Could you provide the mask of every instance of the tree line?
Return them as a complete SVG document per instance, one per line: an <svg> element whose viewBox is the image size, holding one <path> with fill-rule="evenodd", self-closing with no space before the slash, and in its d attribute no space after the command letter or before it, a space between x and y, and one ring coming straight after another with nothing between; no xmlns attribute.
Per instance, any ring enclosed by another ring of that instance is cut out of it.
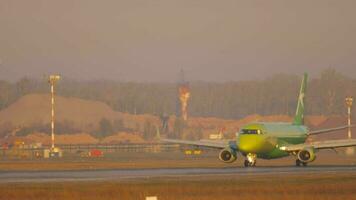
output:
<svg viewBox="0 0 356 200"><path fill-rule="evenodd" d="M188 110L190 116L213 117L236 119L252 114L270 115L279 114L294 115L300 83L302 75L281 74L277 74L263 80L238 81L220 82L191 82L189 85L191 93ZM75 97L91 100L95 100L104 102L110 106L113 110L135 114L153 114L159 116L164 114L169 115L175 115L177 108L177 95L178 85L174 83L142 83L132 82L100 81L79 81L65 78L57 83L57 95ZM330 68L321 72L320 76L309 79L306 98L307 106L306 114L317 115L324 115L345 114L345 96L356 96L356 79L343 75L336 70ZM43 80L37 80L24 77L20 80L14 83L4 81L0 81L0 110L5 108L24 95L32 93L49 93L49 84ZM354 108L352 113L356 113Z"/></svg>

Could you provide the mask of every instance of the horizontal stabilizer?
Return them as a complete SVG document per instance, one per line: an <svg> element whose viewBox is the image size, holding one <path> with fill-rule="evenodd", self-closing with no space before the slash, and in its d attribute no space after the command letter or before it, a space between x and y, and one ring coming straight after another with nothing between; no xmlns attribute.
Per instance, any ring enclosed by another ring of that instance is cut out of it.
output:
<svg viewBox="0 0 356 200"><path fill-rule="evenodd" d="M344 139L340 140L331 140L314 142L301 144L293 145L289 145L280 147L280 150L292 152L297 151L299 151L306 148L323 149L331 149L343 147L349 147L356 146L356 139Z"/></svg>
<svg viewBox="0 0 356 200"><path fill-rule="evenodd" d="M354 125L350 125L352 126L344 126L338 127L327 129L326 129L311 131L307 134L309 135L316 135L326 133L332 132L340 130L346 129L350 127L354 127Z"/></svg>
<svg viewBox="0 0 356 200"><path fill-rule="evenodd" d="M181 144L191 145L200 146L206 147L217 148L221 149L227 147L229 145L229 141L191 141L187 140L169 139L161 139L161 141L170 143Z"/></svg>

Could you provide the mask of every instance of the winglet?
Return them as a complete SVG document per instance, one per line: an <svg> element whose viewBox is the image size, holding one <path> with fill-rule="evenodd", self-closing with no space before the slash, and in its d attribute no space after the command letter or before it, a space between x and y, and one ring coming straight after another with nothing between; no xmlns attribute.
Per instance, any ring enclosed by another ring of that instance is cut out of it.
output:
<svg viewBox="0 0 356 200"><path fill-rule="evenodd" d="M300 125L304 124L304 112L305 106L304 101L307 84L308 74L306 73L304 73L303 80L302 80L299 94L297 107L296 112L293 123L295 125Z"/></svg>

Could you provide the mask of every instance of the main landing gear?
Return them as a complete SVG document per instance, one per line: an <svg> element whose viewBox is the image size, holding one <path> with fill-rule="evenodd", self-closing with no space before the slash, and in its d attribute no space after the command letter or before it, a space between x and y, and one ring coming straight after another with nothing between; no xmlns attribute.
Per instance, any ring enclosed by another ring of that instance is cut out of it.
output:
<svg viewBox="0 0 356 200"><path fill-rule="evenodd" d="M248 153L246 157L247 158L244 162L244 166L247 167L252 167L256 165L256 160L257 156L256 154Z"/></svg>
<svg viewBox="0 0 356 200"><path fill-rule="evenodd" d="M298 159L296 159L296 165L297 167L301 166L305 166L303 167L307 166L307 163L302 161Z"/></svg>

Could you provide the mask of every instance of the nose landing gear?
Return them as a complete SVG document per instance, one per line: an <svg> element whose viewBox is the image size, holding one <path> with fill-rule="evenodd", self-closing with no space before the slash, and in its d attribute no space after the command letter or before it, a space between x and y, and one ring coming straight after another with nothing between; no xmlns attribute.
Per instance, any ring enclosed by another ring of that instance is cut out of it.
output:
<svg viewBox="0 0 356 200"><path fill-rule="evenodd" d="M256 154L248 153L246 157L247 158L244 162L244 166L247 167L252 167L256 165L256 160L257 156Z"/></svg>
<svg viewBox="0 0 356 200"><path fill-rule="evenodd" d="M302 161L298 159L296 159L296 165L297 167L302 166L307 166L307 163Z"/></svg>

